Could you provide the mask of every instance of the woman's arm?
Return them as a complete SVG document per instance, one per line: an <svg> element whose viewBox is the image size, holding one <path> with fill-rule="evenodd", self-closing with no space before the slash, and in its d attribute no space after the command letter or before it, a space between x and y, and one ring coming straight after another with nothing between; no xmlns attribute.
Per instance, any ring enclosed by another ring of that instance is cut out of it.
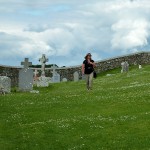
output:
<svg viewBox="0 0 150 150"><path fill-rule="evenodd" d="M95 62L93 62L93 66L95 69L96 65Z"/></svg>
<svg viewBox="0 0 150 150"><path fill-rule="evenodd" d="M92 64L95 69L96 65L95 62L90 62L91 66Z"/></svg>
<svg viewBox="0 0 150 150"><path fill-rule="evenodd" d="M82 64L82 74L84 74L85 68L85 64Z"/></svg>

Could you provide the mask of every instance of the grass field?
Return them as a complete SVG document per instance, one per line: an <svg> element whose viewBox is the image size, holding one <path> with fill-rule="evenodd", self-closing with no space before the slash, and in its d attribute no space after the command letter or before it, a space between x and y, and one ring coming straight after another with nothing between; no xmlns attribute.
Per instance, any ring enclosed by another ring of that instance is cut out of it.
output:
<svg viewBox="0 0 150 150"><path fill-rule="evenodd" d="M0 150L150 150L150 66L145 66L141 71L133 67L128 74L120 74L120 68L100 75L94 82L94 86L93 91L88 92L85 88L85 82L83 81L74 83L72 82L53 84L46 88L34 88L40 91L40 94L22 93L14 93L4 96L0 96ZM106 76L107 73L115 75L110 76Z"/></svg>

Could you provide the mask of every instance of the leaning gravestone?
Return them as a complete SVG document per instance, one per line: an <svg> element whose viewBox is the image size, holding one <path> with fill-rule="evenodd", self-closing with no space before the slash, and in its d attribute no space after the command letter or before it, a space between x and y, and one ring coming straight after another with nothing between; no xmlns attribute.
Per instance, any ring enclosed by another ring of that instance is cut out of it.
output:
<svg viewBox="0 0 150 150"><path fill-rule="evenodd" d="M21 65L24 65L24 68L19 71L19 90L22 91L31 91L33 88L33 70L29 69L29 65L30 66L33 64L27 60L29 59L27 58L25 58L25 62L22 62Z"/></svg>
<svg viewBox="0 0 150 150"><path fill-rule="evenodd" d="M130 71L129 70L129 65L127 61L123 62L122 61L121 66L122 68L121 73L126 72Z"/></svg>
<svg viewBox="0 0 150 150"><path fill-rule="evenodd" d="M79 81L79 74L80 73L76 72L72 75L74 76L74 80L75 82Z"/></svg>
<svg viewBox="0 0 150 150"><path fill-rule="evenodd" d="M11 79L8 77L4 76L0 76L0 90L2 94L9 93L11 92Z"/></svg>

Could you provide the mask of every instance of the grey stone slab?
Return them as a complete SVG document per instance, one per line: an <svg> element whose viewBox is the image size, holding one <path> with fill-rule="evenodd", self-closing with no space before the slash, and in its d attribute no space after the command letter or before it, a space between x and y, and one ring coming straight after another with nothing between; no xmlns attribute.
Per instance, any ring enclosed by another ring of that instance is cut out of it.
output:
<svg viewBox="0 0 150 150"><path fill-rule="evenodd" d="M3 93L10 93L11 91L11 79L8 77L4 76L0 76L0 91Z"/></svg>
<svg viewBox="0 0 150 150"><path fill-rule="evenodd" d="M52 80L53 83L59 83L60 81L60 76L56 71L53 75Z"/></svg>
<svg viewBox="0 0 150 150"><path fill-rule="evenodd" d="M123 62L122 61L121 66L122 68L121 73L126 72L130 71L129 70L129 65L127 61Z"/></svg>
<svg viewBox="0 0 150 150"><path fill-rule="evenodd" d="M75 82L79 81L79 74L80 73L76 72L72 75L74 76L74 80Z"/></svg>
<svg viewBox="0 0 150 150"><path fill-rule="evenodd" d="M33 70L26 68L22 69L19 71L19 90L22 91L31 91L33 88Z"/></svg>

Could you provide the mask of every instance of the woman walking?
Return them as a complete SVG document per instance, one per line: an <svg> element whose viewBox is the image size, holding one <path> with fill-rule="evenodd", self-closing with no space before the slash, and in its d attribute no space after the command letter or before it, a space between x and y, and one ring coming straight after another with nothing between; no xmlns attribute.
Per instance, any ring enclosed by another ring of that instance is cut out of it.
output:
<svg viewBox="0 0 150 150"><path fill-rule="evenodd" d="M86 82L87 90L92 90L92 86L93 78L94 67L96 67L95 62L94 64L94 60L92 60L92 56L91 53L89 53L85 56L85 60L83 61L82 68L82 74L85 75L86 79Z"/></svg>

